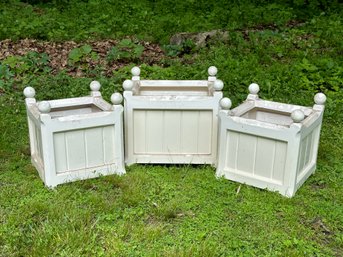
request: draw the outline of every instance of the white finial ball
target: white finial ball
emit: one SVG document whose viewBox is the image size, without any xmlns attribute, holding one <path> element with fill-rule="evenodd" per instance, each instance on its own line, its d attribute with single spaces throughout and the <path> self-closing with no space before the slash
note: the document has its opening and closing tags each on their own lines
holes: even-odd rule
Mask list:
<svg viewBox="0 0 343 257">
<path fill-rule="evenodd" d="M 140 68 L 136 66 L 132 68 L 131 71 L 132 75 L 135 76 L 139 76 L 140 74 Z"/>
<path fill-rule="evenodd" d="M 26 87 L 23 92 L 25 97 L 28 98 L 34 98 L 35 94 L 36 93 L 34 88 L 32 87 Z"/>
<path fill-rule="evenodd" d="M 295 110 L 291 113 L 291 117 L 294 122 L 298 123 L 304 120 L 305 116 L 303 111 L 301 110 Z"/>
<path fill-rule="evenodd" d="M 322 93 L 317 93 L 314 98 L 315 103 L 318 105 L 324 105 L 326 101 L 326 95 Z"/>
<path fill-rule="evenodd" d="M 43 101 L 39 103 L 38 106 L 39 111 L 43 113 L 49 113 L 51 109 L 50 103 L 47 101 Z"/>
<path fill-rule="evenodd" d="M 254 83 L 253 83 L 249 85 L 249 90 L 250 94 L 257 95 L 260 89 L 258 84 Z"/>
<path fill-rule="evenodd" d="M 123 82 L 123 86 L 124 90 L 130 90 L 128 91 L 132 90 L 133 86 L 134 85 L 132 80 L 126 80 Z"/>
<path fill-rule="evenodd" d="M 99 91 L 101 87 L 101 84 L 97 81 L 92 81 L 90 84 L 90 89 L 93 91 Z"/>
<path fill-rule="evenodd" d="M 225 97 L 226 98 L 222 98 L 220 101 L 220 105 L 222 108 L 223 109 L 229 110 L 231 108 L 232 104 L 231 100 L 229 98 Z"/>
<path fill-rule="evenodd" d="M 118 105 L 122 102 L 123 98 L 121 94 L 119 93 L 113 93 L 111 96 L 111 101 L 114 105 Z"/>
<path fill-rule="evenodd" d="M 224 84 L 222 80 L 216 80 L 214 83 L 214 89 L 217 90 L 222 90 L 224 86 Z"/>
<path fill-rule="evenodd" d="M 218 71 L 216 67 L 214 66 L 210 66 L 208 69 L 208 74 L 211 76 L 216 76 L 216 75 Z"/>
</svg>

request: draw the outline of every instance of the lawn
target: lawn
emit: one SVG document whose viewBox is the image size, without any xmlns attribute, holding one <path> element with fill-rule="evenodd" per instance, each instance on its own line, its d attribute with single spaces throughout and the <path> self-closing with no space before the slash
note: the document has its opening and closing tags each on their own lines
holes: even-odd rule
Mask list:
<svg viewBox="0 0 343 257">
<path fill-rule="evenodd" d="M 0 2 L 0 256 L 343 256 L 343 6 L 335 1 L 236 1 L 229 5 L 224 1 L 114 1 L 78 0 L 26 1 L 8 0 Z M 309 178 L 292 199 L 286 198 L 281 195 L 215 177 L 215 167 L 198 165 L 133 165 L 127 168 L 127 174 L 123 176 L 116 175 L 61 185 L 52 190 L 46 189 L 30 161 L 27 121 L 22 90 L 29 85 L 36 89 L 38 100 L 83 96 L 88 94 L 90 82 L 95 79 L 101 82 L 104 98 L 108 101 L 113 91 L 122 92 L 122 82 L 130 76 L 130 69 L 136 65 L 141 66 L 141 78 L 158 79 L 203 79 L 207 77 L 207 68 L 214 64 L 218 69 L 218 78 L 224 81 L 224 96 L 230 97 L 235 107 L 246 98 L 248 85 L 254 81 L 260 85 L 262 98 L 281 102 L 312 106 L 314 93 L 323 92 L 328 96 L 321 135 L 316 173 Z M 201 47 L 189 40 L 178 46 L 169 44 L 169 38 L 179 32 L 202 32 L 215 29 L 228 31 L 228 38 L 213 38 Z"/>
</svg>

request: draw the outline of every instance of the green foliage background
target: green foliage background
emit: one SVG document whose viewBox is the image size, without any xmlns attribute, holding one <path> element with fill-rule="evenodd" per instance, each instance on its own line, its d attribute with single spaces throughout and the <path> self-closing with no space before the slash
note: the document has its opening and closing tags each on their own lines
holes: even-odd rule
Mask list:
<svg viewBox="0 0 343 257">
<path fill-rule="evenodd" d="M 130 0 L 124 1 L 103 0 L 105 1 L 92 0 L 78 1 L 54 0 L 50 1 L 30 0 L 24 1 L 8 0 L 0 4 L 1 11 L 0 20 L 0 39 L 11 38 L 17 39 L 29 37 L 45 40 L 83 40 L 91 38 L 116 38 L 128 35 L 135 35 L 140 39 L 157 41 L 166 43 L 171 35 L 176 32 L 189 31 L 203 31 L 220 28 L 225 29 L 236 29 L 261 24 L 274 23 L 281 27 L 291 19 L 307 20 L 324 12 L 336 11 L 340 6 L 337 0 L 330 1 L 320 0 L 258 1 L 215 1 L 195 0 L 175 1 L 170 0 L 152 1 L 143 0 L 139 1 Z"/>
</svg>

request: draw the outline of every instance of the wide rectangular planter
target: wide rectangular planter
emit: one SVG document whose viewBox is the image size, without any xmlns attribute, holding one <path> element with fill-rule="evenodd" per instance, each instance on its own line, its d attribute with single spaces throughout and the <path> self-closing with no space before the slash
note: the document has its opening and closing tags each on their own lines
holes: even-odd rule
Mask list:
<svg viewBox="0 0 343 257">
<path fill-rule="evenodd" d="M 91 82 L 91 96 L 75 98 L 36 102 L 34 97 L 35 93 L 34 89 L 30 87 L 25 88 L 24 93 L 26 97 L 26 104 L 30 139 L 31 155 L 32 162 L 46 186 L 51 187 L 68 182 L 96 177 L 101 175 L 118 174 L 125 174 L 124 159 L 123 136 L 123 107 L 119 104 L 122 100 L 122 96 L 117 93 L 113 94 L 111 99 L 114 105 L 112 105 L 103 100 L 99 91 L 101 85 L 96 81 Z"/>
<path fill-rule="evenodd" d="M 294 105 L 262 100 L 257 95 L 259 88 L 256 83 L 249 86 L 250 94 L 245 102 L 233 110 L 228 110 L 231 105 L 230 99 L 224 98 L 221 103 L 223 109 L 219 114 L 220 125 L 219 140 L 219 154 L 216 175 L 219 177 L 223 176 L 228 179 L 257 187 L 280 192 L 283 196 L 292 197 L 296 191 L 315 170 L 319 140 L 325 102 L 326 98 L 324 94 L 320 93 L 315 96 L 315 104 L 312 108 Z"/>
<path fill-rule="evenodd" d="M 138 67 L 133 67 L 132 72 L 133 76 L 131 80 L 127 80 L 123 83 L 124 93 L 125 152 L 126 162 L 129 165 L 135 163 L 161 163 L 172 164 L 176 163 L 193 164 L 210 164 L 215 165 L 217 158 L 217 117 L 219 109 L 219 102 L 222 97 L 223 82 L 215 77 L 217 69 L 213 66 L 208 69 L 209 75 L 208 80 L 140 80 L 140 71 Z"/>
</svg>

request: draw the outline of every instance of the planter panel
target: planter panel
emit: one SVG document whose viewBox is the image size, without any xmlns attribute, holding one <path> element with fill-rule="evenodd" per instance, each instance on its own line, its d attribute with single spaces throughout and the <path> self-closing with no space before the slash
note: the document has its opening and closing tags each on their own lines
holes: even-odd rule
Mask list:
<svg viewBox="0 0 343 257">
<path fill-rule="evenodd" d="M 263 181 L 267 181 L 268 183 L 283 184 L 283 175 L 285 170 L 285 166 L 287 149 L 287 142 L 241 133 L 227 130 L 226 143 L 226 147 L 227 151 L 226 156 L 225 168 L 228 172 L 243 176 L 247 176 L 252 178 L 255 177 Z"/>
<path fill-rule="evenodd" d="M 167 110 L 133 110 L 134 130 L 134 154 L 210 154 L 212 147 L 212 129 L 213 123 L 212 119 L 213 115 L 211 111 Z"/>
</svg>

